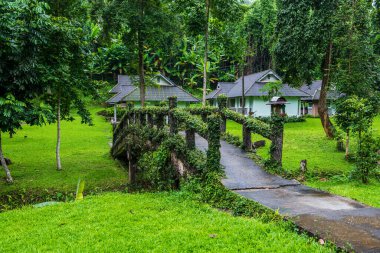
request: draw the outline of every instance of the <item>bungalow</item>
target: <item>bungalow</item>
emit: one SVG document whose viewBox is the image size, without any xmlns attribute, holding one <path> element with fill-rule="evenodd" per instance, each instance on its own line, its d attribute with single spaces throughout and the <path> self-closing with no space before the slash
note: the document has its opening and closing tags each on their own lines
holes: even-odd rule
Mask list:
<svg viewBox="0 0 380 253">
<path fill-rule="evenodd" d="M 307 97 L 302 98 L 301 111 L 302 115 L 306 115 L 319 116 L 318 107 L 320 97 L 320 93 L 322 84 L 322 80 L 319 80 L 315 81 L 310 84 L 306 84 L 301 87 L 300 90 L 310 95 Z M 335 108 L 334 101 L 344 95 L 335 90 L 332 90 L 327 93 L 327 98 L 328 112 L 331 116 L 335 114 Z"/>
<path fill-rule="evenodd" d="M 157 75 L 149 78 L 148 82 L 149 84 L 146 88 L 145 100 L 149 104 L 156 105 L 163 101 L 167 101 L 168 97 L 176 96 L 177 98 L 179 108 L 180 107 L 185 107 L 192 103 L 200 102 L 199 100 L 183 89 L 177 85 L 168 78 L 161 74 Z M 136 107 L 140 107 L 140 89 L 138 86 L 138 77 L 125 75 L 119 75 L 117 85 L 112 88 L 108 93 L 114 94 L 106 103 L 114 106 L 114 119 L 116 122 L 116 114 L 117 106 L 124 107 L 127 102 L 133 102 Z"/>
<path fill-rule="evenodd" d="M 271 116 L 271 107 L 270 102 L 273 98 L 268 98 L 268 92 L 262 89 L 266 84 L 270 82 L 280 81 L 282 79 L 271 69 L 245 76 L 244 77 L 245 113 L 246 115 L 261 116 Z M 234 82 L 222 82 L 218 84 L 217 89 L 208 94 L 207 98 L 213 105 L 217 106 L 217 97 L 223 94 L 227 96 L 228 100 L 228 107 L 233 110 L 242 113 L 242 78 L 240 78 Z M 293 88 L 286 84 L 283 84 L 277 95 L 282 97 L 286 102 L 285 109 L 285 113 L 290 116 L 301 116 L 301 98 L 310 96 L 310 95 L 298 89 Z"/>
</svg>

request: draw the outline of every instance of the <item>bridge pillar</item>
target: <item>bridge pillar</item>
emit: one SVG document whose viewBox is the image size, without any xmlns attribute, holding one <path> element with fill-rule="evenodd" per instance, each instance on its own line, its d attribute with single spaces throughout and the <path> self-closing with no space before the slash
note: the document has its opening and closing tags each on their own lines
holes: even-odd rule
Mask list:
<svg viewBox="0 0 380 253">
<path fill-rule="evenodd" d="M 190 129 L 186 130 L 186 140 L 187 148 L 191 149 L 195 149 L 195 133 L 194 129 Z"/>
<path fill-rule="evenodd" d="M 169 97 L 169 110 L 170 108 L 169 116 L 169 120 L 168 118 L 170 129 L 170 133 L 173 134 L 177 134 L 178 132 L 177 120 L 176 120 L 174 116 L 173 111 L 177 106 L 177 98 L 175 97 Z"/>
<path fill-rule="evenodd" d="M 220 116 L 216 114 L 213 114 L 208 117 L 208 139 L 207 137 L 208 143 L 207 158 L 207 162 L 206 162 L 208 170 L 213 171 L 219 171 L 220 169 L 220 161 L 221 157 L 220 148 L 221 147 L 220 140 Z"/>
<path fill-rule="evenodd" d="M 271 124 L 271 133 L 270 138 L 272 142 L 270 149 L 271 160 L 277 163 L 277 165 L 281 167 L 282 165 L 283 142 L 284 126 L 284 119 L 282 116 L 278 115 L 272 115 L 271 121 L 270 126 Z"/>
<path fill-rule="evenodd" d="M 139 120 L 139 124 L 143 125 L 142 126 L 146 125 L 146 114 L 143 112 L 139 112 L 138 114 Z"/>
<path fill-rule="evenodd" d="M 131 150 L 129 147 L 127 152 L 128 166 L 128 170 L 129 182 L 132 186 L 133 185 L 136 183 L 136 178 L 137 164 L 133 156 L 132 155 Z"/>
<path fill-rule="evenodd" d="M 221 133 L 225 133 L 226 131 L 226 122 L 227 120 L 223 112 L 227 107 L 227 97 L 225 95 L 221 95 L 217 97 L 218 103 L 219 112 L 221 115 L 221 122 L 220 129 Z"/>
<path fill-rule="evenodd" d="M 246 151 L 250 151 L 252 150 L 252 146 L 251 131 L 247 128 L 246 124 L 243 124 L 242 130 L 243 142 L 243 149 Z"/>
<path fill-rule="evenodd" d="M 147 122 L 149 126 L 149 127 L 153 128 L 154 124 L 153 119 L 153 115 L 150 113 L 148 113 L 147 116 Z"/>
<path fill-rule="evenodd" d="M 155 122 L 157 129 L 162 129 L 164 126 L 164 115 L 160 114 L 156 114 L 155 117 Z"/>
</svg>

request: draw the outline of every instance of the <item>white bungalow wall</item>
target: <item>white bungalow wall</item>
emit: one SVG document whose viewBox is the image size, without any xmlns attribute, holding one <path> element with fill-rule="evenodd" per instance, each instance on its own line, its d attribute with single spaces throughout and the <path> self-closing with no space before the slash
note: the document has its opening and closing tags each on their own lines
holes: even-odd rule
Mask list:
<svg viewBox="0 0 380 253">
<path fill-rule="evenodd" d="M 261 97 L 247 97 L 246 100 L 246 108 L 249 108 L 248 113 L 250 111 L 254 113 L 254 116 L 262 116 L 266 117 L 271 115 L 271 106 L 266 104 L 270 103 L 269 102 L 269 101 Z M 300 98 L 298 97 L 285 97 L 287 101 L 288 104 L 286 104 L 285 111 L 288 116 L 300 116 Z M 237 108 L 241 108 L 240 102 L 238 98 L 236 99 L 235 100 L 235 107 Z"/>
<path fill-rule="evenodd" d="M 256 116 L 261 116 L 265 117 L 271 115 L 271 106 L 266 104 L 270 103 L 269 102 L 268 100 L 264 100 L 264 98 L 260 97 L 246 97 L 246 101 L 245 102 L 247 110 L 248 115 L 249 111 L 253 112 L 255 117 Z M 287 99 L 288 104 L 286 104 L 285 111 L 288 116 L 300 116 L 300 98 L 298 97 L 285 97 L 286 101 Z M 238 97 L 239 98 L 229 99 L 228 104 L 228 106 L 232 109 L 241 108 L 240 102 L 240 98 Z M 216 107 L 218 106 L 217 100 L 213 98 L 212 103 L 212 105 Z M 234 101 L 234 106 L 230 103 Z"/>
</svg>

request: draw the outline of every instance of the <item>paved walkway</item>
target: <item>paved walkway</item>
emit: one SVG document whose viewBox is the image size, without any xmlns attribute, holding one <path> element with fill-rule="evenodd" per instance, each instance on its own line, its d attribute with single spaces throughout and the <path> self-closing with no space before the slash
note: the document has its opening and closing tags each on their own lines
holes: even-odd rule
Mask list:
<svg viewBox="0 0 380 253">
<path fill-rule="evenodd" d="M 288 217 L 295 222 L 298 226 L 311 233 L 325 239 L 332 241 L 337 245 L 341 247 L 346 247 L 357 252 L 380 252 L 380 209 L 367 206 L 355 201 L 305 186 L 294 180 L 287 180 L 277 176 L 269 174 L 261 168 L 240 149 L 221 140 L 221 163 L 225 168 L 226 178 L 221 181 L 226 187 L 243 196 L 258 202 L 274 210 L 278 210 L 283 215 Z M 207 142 L 198 135 L 196 138 L 196 144 L 198 148 L 203 150 L 207 149 Z"/>
</svg>

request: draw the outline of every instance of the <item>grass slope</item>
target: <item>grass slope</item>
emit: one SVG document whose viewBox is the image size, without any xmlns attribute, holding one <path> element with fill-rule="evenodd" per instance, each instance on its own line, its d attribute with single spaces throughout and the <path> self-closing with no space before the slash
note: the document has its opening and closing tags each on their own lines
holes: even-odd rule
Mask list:
<svg viewBox="0 0 380 253">
<path fill-rule="evenodd" d="M 318 181 L 313 181 L 307 182 L 308 185 L 332 192 L 333 193 L 352 198 L 373 206 L 380 207 L 380 183 L 373 180 L 368 186 L 357 182 L 351 182 L 347 179 L 342 181 L 342 177 L 336 180 L 330 176 L 334 175 L 343 175 L 348 176 L 350 172 L 354 169 L 355 165 L 346 161 L 343 153 L 336 150 L 336 141 L 327 139 L 325 135 L 319 118 L 307 118 L 306 122 L 296 123 L 289 123 L 285 125 L 283 159 L 283 168 L 288 171 L 293 171 L 298 170 L 300 161 L 304 159 L 308 159 L 308 169 L 313 172 L 326 176 L 328 180 L 326 182 Z M 241 138 L 242 134 L 241 125 L 229 120 L 227 123 L 227 131 Z M 372 128 L 375 135 L 380 136 L 380 116 L 376 117 Z M 267 159 L 270 143 L 267 139 L 267 146 L 258 150 L 258 155 Z M 260 135 L 252 135 L 252 140 L 255 141 L 265 139 Z M 356 141 L 352 139 L 351 148 L 354 149 L 356 145 Z"/>
<path fill-rule="evenodd" d="M 79 178 L 86 180 L 86 189 L 92 189 L 96 187 L 101 187 L 119 185 L 126 182 L 126 174 L 115 161 L 110 158 L 109 147 L 108 143 L 111 139 L 111 128 L 109 123 L 105 121 L 103 117 L 97 116 L 96 113 L 101 108 L 92 108 L 91 112 L 93 116 L 94 126 L 83 125 L 78 118 L 72 122 L 62 122 L 62 134 L 61 155 L 63 170 L 60 172 L 56 171 L 55 153 L 56 135 L 56 124 L 49 125 L 41 127 L 36 126 L 32 127 L 26 126 L 11 139 L 4 135 L 4 148 L 5 156 L 11 158 L 14 164 L 9 167 L 16 182 L 12 185 L 7 185 L 4 180 L 0 180 L 0 194 L 10 191 L 24 189 L 28 190 L 35 189 L 55 189 L 61 191 L 75 191 L 76 184 Z"/>
<path fill-rule="evenodd" d="M 239 217 L 233 217 L 229 214 L 215 210 L 206 205 L 187 200 L 178 193 L 134 194 L 109 193 L 104 195 L 92 196 L 80 202 L 62 204 L 36 209 L 30 207 L 19 210 L 0 213 L 0 242 L 0 252 L 43 252 L 47 251 L 62 252 L 328 252 L 332 250 L 319 245 L 307 236 L 299 235 L 291 230 L 286 223 L 264 223 L 258 220 Z"/>
</svg>

